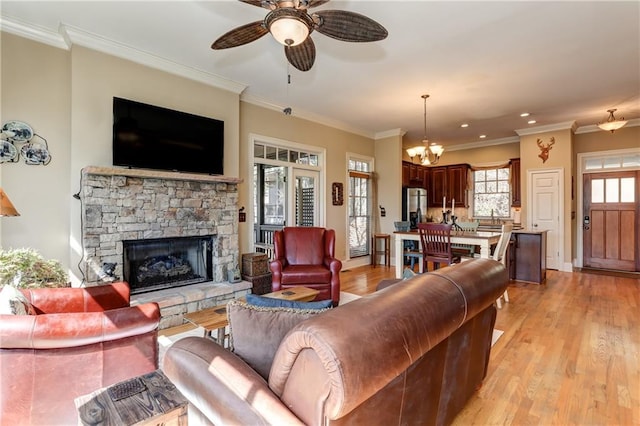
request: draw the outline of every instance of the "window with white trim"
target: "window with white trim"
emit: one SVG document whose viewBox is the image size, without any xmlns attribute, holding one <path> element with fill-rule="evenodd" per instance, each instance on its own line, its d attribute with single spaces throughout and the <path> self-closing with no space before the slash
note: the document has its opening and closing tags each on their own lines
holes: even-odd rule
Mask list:
<svg viewBox="0 0 640 426">
<path fill-rule="evenodd" d="M 352 258 L 369 255 L 369 240 L 371 225 L 371 193 L 370 174 L 371 166 L 369 162 L 354 158 L 350 158 L 348 162 L 349 185 L 348 190 L 348 208 L 349 240 L 349 256 Z"/>
<path fill-rule="evenodd" d="M 473 171 L 473 218 L 510 218 L 510 170 L 508 166 L 501 168 L 478 170 Z"/>
</svg>

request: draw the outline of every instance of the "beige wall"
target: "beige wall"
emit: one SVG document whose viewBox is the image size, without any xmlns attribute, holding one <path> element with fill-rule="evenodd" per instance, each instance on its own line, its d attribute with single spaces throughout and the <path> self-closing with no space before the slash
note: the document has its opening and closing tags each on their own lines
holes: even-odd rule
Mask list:
<svg viewBox="0 0 640 426">
<path fill-rule="evenodd" d="M 576 155 L 581 153 L 605 151 L 610 150 L 640 148 L 640 126 L 634 127 L 624 127 L 612 133 L 599 130 L 594 132 L 578 134 L 574 135 L 574 150 Z"/>
<path fill-rule="evenodd" d="M 90 165 L 111 165 L 112 109 L 112 97 L 118 96 L 219 119 L 225 120 L 225 175 L 239 176 L 239 95 L 95 51 L 76 46 L 69 52 L 2 32 L 2 87 L 2 123 L 12 118 L 28 122 L 36 132 L 47 138 L 52 156 L 52 162 L 46 166 L 28 166 L 22 163 L 0 165 L 3 186 L 22 214 L 19 218 L 4 218 L 0 242 L 3 247 L 33 247 L 47 257 L 56 258 L 71 270 L 74 283 L 78 282 L 77 264 L 80 258 L 80 202 L 71 197 L 80 189 L 80 169 Z M 6 226 L 9 219 L 12 226 Z"/>
<path fill-rule="evenodd" d="M 572 208 L 571 191 L 572 153 L 572 129 L 567 129 L 522 136 L 520 144 L 520 152 L 522 175 L 521 195 L 522 199 L 522 225 L 529 228 L 529 208 L 528 201 L 529 183 L 527 179 L 528 173 L 532 171 L 540 171 L 554 169 L 562 169 L 564 173 L 564 180 L 561 184 L 564 192 L 562 203 L 563 214 L 561 219 L 564 225 L 558 232 L 558 249 L 562 249 L 562 256 L 560 260 L 559 270 L 570 269 L 567 265 L 571 265 L 571 240 L 572 236 L 571 215 Z M 540 139 L 545 146 L 549 144 L 552 136 L 555 140 L 555 144 L 551 147 L 547 161 L 543 163 L 542 159 L 538 157 L 540 150 L 536 140 Z"/>
<path fill-rule="evenodd" d="M 287 116 L 281 112 L 269 109 L 245 102 L 240 102 L 240 155 L 242 159 L 240 166 L 241 176 L 245 178 L 245 182 L 253 176 L 250 167 L 253 152 L 250 148 L 250 138 L 252 134 L 326 149 L 326 181 L 324 186 L 325 212 L 325 226 L 336 230 L 336 256 L 341 259 L 347 259 L 347 206 L 346 202 L 341 206 L 333 206 L 329 201 L 331 197 L 331 183 L 342 182 L 346 192 L 347 184 L 347 152 L 374 158 L 375 152 L 374 145 L 371 139 L 302 119 L 295 116 L 295 109 L 292 116 Z M 251 224 L 249 220 L 240 225 L 240 240 L 241 252 L 247 252 L 252 245 Z M 250 207 L 252 203 L 252 196 L 248 191 L 249 185 L 240 185 L 239 198 L 240 206 Z"/>
<path fill-rule="evenodd" d="M 54 48 L 2 32 L 1 105 L 1 124 L 13 120 L 23 121 L 31 126 L 35 132 L 46 139 L 52 158 L 49 165 L 27 165 L 22 158 L 16 163 L 1 163 L 0 168 L 0 182 L 21 215 L 17 217 L 0 218 L 3 226 L 0 235 L 0 246 L 4 248 L 34 247 L 46 258 L 59 259 L 64 265 L 69 266 L 69 206 L 72 202 L 72 192 L 78 189 L 76 180 L 72 190 L 70 186 L 71 171 L 69 167 L 71 151 L 70 108 L 71 79 L 70 66 L 70 52 Z M 33 141 L 41 141 L 36 137 Z"/>
</svg>

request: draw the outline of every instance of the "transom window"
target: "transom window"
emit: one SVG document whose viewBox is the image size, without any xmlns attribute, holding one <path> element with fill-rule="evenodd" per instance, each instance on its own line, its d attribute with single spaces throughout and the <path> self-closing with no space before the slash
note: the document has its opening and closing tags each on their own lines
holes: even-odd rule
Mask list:
<svg viewBox="0 0 640 426">
<path fill-rule="evenodd" d="M 508 167 L 502 168 L 479 170 L 473 171 L 474 187 L 473 217 L 480 218 L 506 218 L 510 217 L 510 171 Z"/>
<path fill-rule="evenodd" d="M 591 182 L 591 203 L 631 203 L 635 202 L 635 179 L 631 177 L 632 178 L 608 178 L 602 179 L 594 178 Z"/>
</svg>

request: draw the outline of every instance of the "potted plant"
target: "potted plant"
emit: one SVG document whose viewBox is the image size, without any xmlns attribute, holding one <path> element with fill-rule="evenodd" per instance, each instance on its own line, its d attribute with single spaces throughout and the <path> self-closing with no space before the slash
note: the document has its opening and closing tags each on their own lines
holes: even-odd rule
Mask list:
<svg viewBox="0 0 640 426">
<path fill-rule="evenodd" d="M 0 285 L 10 285 L 20 288 L 36 288 L 69 287 L 70 285 L 68 275 L 58 260 L 45 260 L 36 250 L 28 248 L 21 248 L 19 249 L 10 249 L 6 250 L 0 249 Z"/>
</svg>

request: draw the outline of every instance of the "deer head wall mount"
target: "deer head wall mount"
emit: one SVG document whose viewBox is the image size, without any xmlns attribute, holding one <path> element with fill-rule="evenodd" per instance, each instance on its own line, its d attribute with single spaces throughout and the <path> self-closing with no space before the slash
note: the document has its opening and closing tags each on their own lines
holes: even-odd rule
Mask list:
<svg viewBox="0 0 640 426">
<path fill-rule="evenodd" d="M 548 144 L 545 145 L 542 141 L 542 140 L 538 138 L 536 142 L 541 152 L 538 156 L 538 157 L 542 159 L 542 160 L 544 164 L 547 160 L 549 156 L 549 152 L 552 148 L 552 145 L 556 144 L 555 143 L 555 138 L 551 137 Z"/>
</svg>

